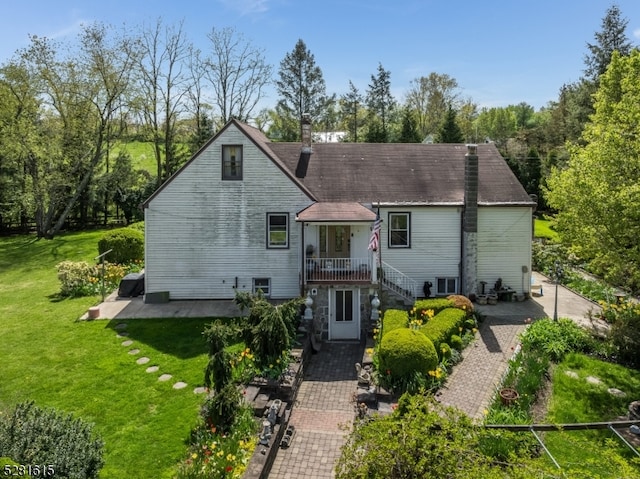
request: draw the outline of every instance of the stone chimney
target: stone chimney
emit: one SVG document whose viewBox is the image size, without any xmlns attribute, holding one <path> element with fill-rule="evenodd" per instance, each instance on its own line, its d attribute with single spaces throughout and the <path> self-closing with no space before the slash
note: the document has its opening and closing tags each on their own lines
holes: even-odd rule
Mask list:
<svg viewBox="0 0 640 479">
<path fill-rule="evenodd" d="M 312 129 L 311 118 L 309 113 L 305 113 L 302 115 L 301 126 L 302 150 L 303 153 L 312 153 Z"/>
<path fill-rule="evenodd" d="M 464 202 L 462 225 L 462 284 L 461 292 L 466 296 L 477 294 L 477 287 L 478 283 L 477 272 L 477 266 L 478 254 L 477 250 L 478 214 L 478 164 L 477 145 L 470 143 L 467 147 L 467 153 L 465 157 Z"/>
<path fill-rule="evenodd" d="M 302 146 L 297 166 L 296 167 L 295 176 L 302 179 L 306 177 L 307 172 L 312 151 L 312 128 L 310 116 L 308 113 L 302 115 L 301 128 Z"/>
</svg>

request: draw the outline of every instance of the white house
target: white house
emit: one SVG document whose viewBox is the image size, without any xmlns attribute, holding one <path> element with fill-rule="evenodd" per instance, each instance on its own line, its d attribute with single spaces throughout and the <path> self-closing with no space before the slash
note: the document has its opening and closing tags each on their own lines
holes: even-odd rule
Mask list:
<svg viewBox="0 0 640 479">
<path fill-rule="evenodd" d="M 529 292 L 531 260 L 532 210 L 535 206 L 494 145 L 418 144 L 312 143 L 309 123 L 304 126 L 303 143 L 271 143 L 259 130 L 232 119 L 201 150 L 144 203 L 146 235 L 145 288 L 147 298 L 159 294 L 175 299 L 231 299 L 237 291 L 262 291 L 275 300 L 312 294 L 315 315 L 326 319 L 328 339 L 358 339 L 371 310 L 371 299 L 381 288 L 411 299 L 423 295 L 423 284 L 430 282 L 432 295 L 477 294 L 482 287 L 491 288 L 498 279 L 518 293 Z M 377 252 L 369 248 L 375 218 L 381 219 Z"/>
</svg>

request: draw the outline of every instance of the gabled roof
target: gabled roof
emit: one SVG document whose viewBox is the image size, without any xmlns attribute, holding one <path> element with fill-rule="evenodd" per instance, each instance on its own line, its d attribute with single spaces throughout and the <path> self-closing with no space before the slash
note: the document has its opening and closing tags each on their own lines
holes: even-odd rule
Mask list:
<svg viewBox="0 0 640 479">
<path fill-rule="evenodd" d="M 359 203 L 347 202 L 319 202 L 311 205 L 298 213 L 296 217 L 296 221 L 323 222 L 338 222 L 342 221 L 355 222 L 361 221 L 370 223 L 376 219 L 376 214 L 370 209 Z"/>
<path fill-rule="evenodd" d="M 380 143 L 313 143 L 311 154 L 302 154 L 301 143 L 284 143 L 272 142 L 259 130 L 233 118 L 179 170 L 145 201 L 144 207 L 228 128 L 233 124 L 241 131 L 286 175 L 311 199 L 319 203 L 336 203 L 388 205 L 462 205 L 464 201 L 464 175 L 466 148 L 464 144 Z M 517 205 L 530 206 L 534 204 L 505 161 L 493 144 L 479 144 L 477 149 L 479 177 L 478 194 L 478 205 Z M 322 214 L 327 213 L 329 207 L 324 204 Z M 357 207 L 349 210 L 358 215 Z"/>
<path fill-rule="evenodd" d="M 306 186 L 320 202 L 355 202 L 360 203 L 420 205 L 461 205 L 464 201 L 464 177 L 466 144 L 404 144 L 336 143 L 314 143 L 312 152 L 304 170 L 305 177 L 295 179 Z M 478 203 L 482 205 L 533 205 L 532 201 L 503 158 L 493 144 L 479 144 L 478 149 L 478 166 L 479 172 Z M 295 172 L 301 157 L 301 147 L 299 143 L 270 143 L 269 147 L 290 171 Z"/>
</svg>

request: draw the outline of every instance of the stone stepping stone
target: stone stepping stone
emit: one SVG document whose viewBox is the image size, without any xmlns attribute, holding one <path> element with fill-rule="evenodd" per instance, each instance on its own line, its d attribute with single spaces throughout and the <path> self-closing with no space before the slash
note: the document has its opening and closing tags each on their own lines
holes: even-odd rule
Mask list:
<svg viewBox="0 0 640 479">
<path fill-rule="evenodd" d="M 568 371 L 570 370 L 566 371 L 565 370 L 565 375 L 567 375 L 569 377 L 576 379 L 579 377 L 577 373 L 573 371 Z"/>
<path fill-rule="evenodd" d="M 609 394 L 610 394 L 616 397 L 625 397 L 626 395 L 626 393 L 616 388 L 609 388 L 608 390 Z"/>
<path fill-rule="evenodd" d="M 121 338 L 128 337 L 129 335 L 129 333 L 125 331 L 121 332 L 120 331 L 117 335 L 117 338 Z"/>
<path fill-rule="evenodd" d="M 204 387 L 195 387 L 193 391 L 194 394 L 202 394 L 206 393 L 206 388 Z"/>
<path fill-rule="evenodd" d="M 115 328 L 116 330 L 121 331 L 127 329 L 127 324 L 125 323 L 120 323 L 115 326 Z"/>
<path fill-rule="evenodd" d="M 170 380 L 172 377 L 172 375 L 168 374 L 162 374 L 158 379 L 159 381 L 163 381 L 164 382 Z"/>
<path fill-rule="evenodd" d="M 602 382 L 599 378 L 592 376 L 588 376 L 586 379 L 587 382 L 591 384 L 597 385 L 602 384 Z"/>
<path fill-rule="evenodd" d="M 141 357 L 136 360 L 136 362 L 137 364 L 142 365 L 146 364 L 150 362 L 150 358 L 146 357 Z"/>
<path fill-rule="evenodd" d="M 176 390 L 185 388 L 187 385 L 187 383 L 180 381 L 178 382 L 177 382 L 173 385 L 173 389 L 177 389 Z"/>
<path fill-rule="evenodd" d="M 127 353 L 131 355 L 136 355 L 140 353 L 140 350 L 138 349 L 132 349 Z"/>
<path fill-rule="evenodd" d="M 159 367 L 155 365 L 153 366 L 147 367 L 146 370 L 147 373 L 153 373 L 158 371 L 159 369 Z"/>
<path fill-rule="evenodd" d="M 133 342 L 132 340 L 125 340 L 127 341 L 123 341 L 121 344 L 123 347 L 130 346 L 134 343 Z"/>
</svg>

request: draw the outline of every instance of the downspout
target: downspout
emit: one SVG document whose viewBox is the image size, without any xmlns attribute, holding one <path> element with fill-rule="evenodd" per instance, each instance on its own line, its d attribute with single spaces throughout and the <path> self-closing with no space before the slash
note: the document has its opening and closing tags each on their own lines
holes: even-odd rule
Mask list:
<svg viewBox="0 0 640 479">
<path fill-rule="evenodd" d="M 300 285 L 300 295 L 303 299 L 305 297 L 306 275 L 306 265 L 305 242 L 305 233 L 304 235 L 305 227 L 305 223 L 300 221 L 301 229 L 301 244 L 300 248 L 301 258 L 301 267 L 299 271 Z"/>
</svg>

